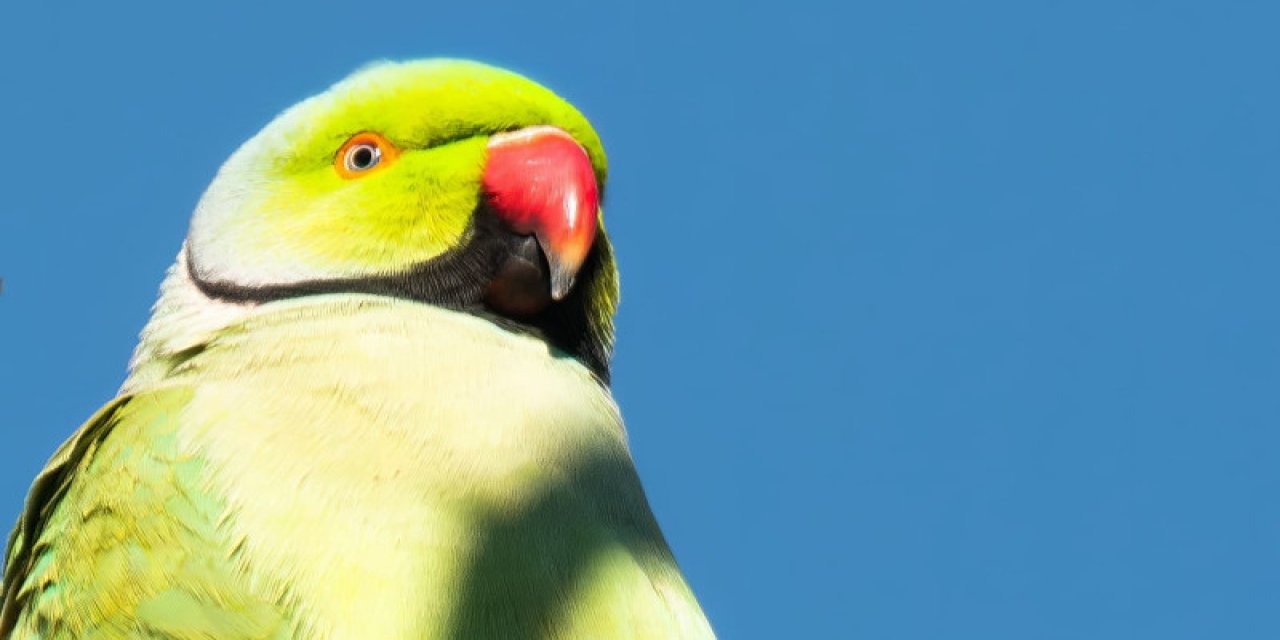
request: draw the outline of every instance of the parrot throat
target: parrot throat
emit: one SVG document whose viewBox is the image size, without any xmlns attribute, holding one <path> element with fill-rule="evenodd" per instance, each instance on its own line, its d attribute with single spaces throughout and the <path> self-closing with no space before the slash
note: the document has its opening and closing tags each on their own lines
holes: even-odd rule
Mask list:
<svg viewBox="0 0 1280 640">
<path fill-rule="evenodd" d="M 513 254 L 527 249 L 526 238 L 507 231 L 492 213 L 482 207 L 473 217 L 464 242 L 429 261 L 397 274 L 309 280 L 277 285 L 249 285 L 203 278 L 198 271 L 198 256 L 188 244 L 186 261 L 189 278 L 204 296 L 227 303 L 251 305 L 310 296 L 340 293 L 360 293 L 407 299 L 482 317 L 508 331 L 534 336 L 581 361 L 605 386 L 611 380 L 609 367 L 613 341 L 611 293 L 607 289 L 613 258 L 607 241 L 601 233 L 578 273 L 576 285 L 564 299 L 551 303 L 537 313 L 527 316 L 502 315 L 485 304 L 485 296 L 491 283 Z"/>
</svg>

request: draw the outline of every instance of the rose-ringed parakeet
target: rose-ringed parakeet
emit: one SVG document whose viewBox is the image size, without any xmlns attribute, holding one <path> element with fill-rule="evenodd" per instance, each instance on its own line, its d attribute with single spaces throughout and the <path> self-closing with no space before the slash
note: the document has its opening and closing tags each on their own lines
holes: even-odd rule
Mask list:
<svg viewBox="0 0 1280 640">
<path fill-rule="evenodd" d="M 608 386 L 618 279 L 598 200 L 607 165 L 599 138 L 581 114 L 547 89 L 510 72 L 474 63 L 440 60 L 374 65 L 286 111 L 231 155 L 197 206 L 189 233 L 139 343 L 122 391 L 64 444 L 36 480 L 7 547 L 0 638 L 309 638 L 705 638 L 713 635 L 655 522 L 630 457 L 623 425 Z"/>
</svg>

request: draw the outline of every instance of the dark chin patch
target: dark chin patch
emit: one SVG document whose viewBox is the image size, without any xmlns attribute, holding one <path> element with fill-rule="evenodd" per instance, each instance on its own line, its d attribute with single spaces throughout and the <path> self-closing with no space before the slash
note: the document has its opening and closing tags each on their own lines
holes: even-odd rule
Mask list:
<svg viewBox="0 0 1280 640">
<path fill-rule="evenodd" d="M 502 227 L 493 214 L 482 208 L 474 216 L 465 243 L 405 272 L 393 275 L 309 280 L 281 285 L 246 286 L 231 282 L 208 280 L 200 277 L 190 245 L 187 249 L 188 276 L 202 293 L 210 298 L 238 304 L 256 304 L 315 295 L 338 293 L 362 293 L 412 300 L 483 317 L 509 331 L 536 336 L 583 363 L 606 385 L 610 380 L 608 338 L 590 326 L 586 291 L 590 291 L 601 268 L 600 252 L 594 248 L 581 269 L 574 289 L 564 300 L 549 303 L 535 313 L 505 314 L 486 304 L 486 297 L 495 281 L 510 264 L 512 256 L 527 257 L 527 238 L 514 235 Z"/>
<path fill-rule="evenodd" d="M 535 316 L 545 310 L 552 302 L 549 264 L 535 237 L 526 235 L 513 243 L 504 262 L 488 286 L 484 300 L 487 307 L 499 314 L 515 318 L 526 318 Z"/>
</svg>

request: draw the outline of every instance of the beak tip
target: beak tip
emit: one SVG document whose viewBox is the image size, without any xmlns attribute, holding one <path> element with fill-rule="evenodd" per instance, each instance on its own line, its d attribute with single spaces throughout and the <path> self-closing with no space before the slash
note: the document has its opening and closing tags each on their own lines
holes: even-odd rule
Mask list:
<svg viewBox="0 0 1280 640">
<path fill-rule="evenodd" d="M 561 269 L 553 269 L 551 281 L 551 296 L 554 301 L 560 301 L 567 297 L 574 284 L 575 276 L 572 271 Z"/>
</svg>

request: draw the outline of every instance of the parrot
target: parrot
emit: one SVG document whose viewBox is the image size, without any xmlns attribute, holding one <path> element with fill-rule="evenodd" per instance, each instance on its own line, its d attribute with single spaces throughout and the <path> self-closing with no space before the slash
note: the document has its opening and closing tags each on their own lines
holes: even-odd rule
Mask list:
<svg viewBox="0 0 1280 640">
<path fill-rule="evenodd" d="M 166 273 L 119 392 L 61 446 L 34 480 L 6 548 L 0 595 L 0 639 L 76 638 L 377 640 L 414 639 L 714 638 L 714 632 L 663 536 L 641 484 L 609 379 L 620 281 L 601 206 L 608 166 L 601 139 L 583 114 L 549 89 L 517 73 L 479 62 L 441 58 L 373 63 L 281 113 L 228 157 L 197 202 L 176 260 Z"/>
</svg>

